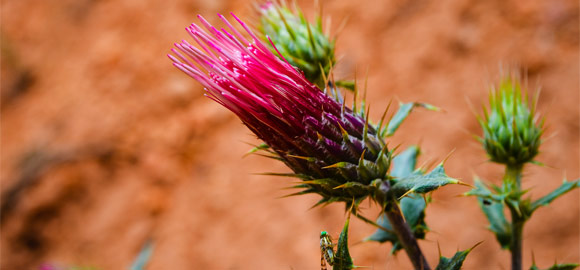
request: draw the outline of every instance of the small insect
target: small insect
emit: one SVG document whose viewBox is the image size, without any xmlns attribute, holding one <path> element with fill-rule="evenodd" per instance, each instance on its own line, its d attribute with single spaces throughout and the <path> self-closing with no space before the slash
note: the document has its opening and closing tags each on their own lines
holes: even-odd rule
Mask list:
<svg viewBox="0 0 580 270">
<path fill-rule="evenodd" d="M 327 270 L 326 263 L 327 263 L 331 266 L 335 265 L 334 264 L 335 255 L 334 250 L 334 245 L 331 237 L 326 231 L 322 231 L 320 235 L 320 239 L 321 261 L 321 270 Z"/>
</svg>

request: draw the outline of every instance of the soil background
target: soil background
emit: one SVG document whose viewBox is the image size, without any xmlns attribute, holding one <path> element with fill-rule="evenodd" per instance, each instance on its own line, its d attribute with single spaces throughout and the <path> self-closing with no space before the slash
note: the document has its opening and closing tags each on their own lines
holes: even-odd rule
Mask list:
<svg viewBox="0 0 580 270">
<path fill-rule="evenodd" d="M 257 156 L 242 157 L 256 140 L 234 115 L 203 96 L 202 86 L 173 67 L 166 56 L 174 42 L 189 38 L 184 29 L 202 13 L 210 22 L 219 23 L 216 14 L 233 12 L 248 22 L 255 18 L 250 1 L 150 0 L 2 0 L 1 141 L 1 270 L 29 270 L 45 267 L 105 269 L 128 269 L 146 242 L 151 241 L 154 250 L 145 269 L 320 269 L 319 232 L 326 229 L 337 238 L 345 218 L 342 204 L 308 210 L 319 199 L 315 195 L 280 199 L 294 180 L 255 175 L 260 172 L 288 172 L 282 164 Z M 528 75 L 529 89 L 542 88 L 538 110 L 546 117 L 547 131 L 538 160 L 548 166 L 527 166 L 523 184 L 534 199 L 557 187 L 564 177 L 579 178 L 579 1 L 467 0 L 439 1 L 417 0 L 366 1 L 323 1 L 325 17 L 331 16 L 331 33 L 348 17 L 348 21 L 336 44 L 340 60 L 336 76 L 363 79 L 368 68 L 368 92 L 372 119 L 378 120 L 390 100 L 428 102 L 446 110 L 440 113 L 416 110 L 391 140 L 391 145 L 422 145 L 421 163 L 436 163 L 455 150 L 446 164 L 448 174 L 471 184 L 475 174 L 490 182 L 499 183 L 503 167 L 487 163 L 485 153 L 472 136 L 481 132 L 468 104 L 472 102 L 479 113 L 490 85 L 497 80 L 501 65 Z M 433 267 L 438 261 L 438 243 L 445 256 L 485 241 L 468 256 L 463 269 L 509 269 L 509 252 L 500 250 L 475 199 L 459 196 L 469 188 L 462 186 L 446 186 L 435 192 L 426 217 L 431 231 L 421 245 Z M 579 262 L 579 193 L 577 189 L 538 211 L 524 229 L 524 267 L 530 267 L 533 253 L 537 264 L 544 269 L 554 262 Z M 350 226 L 351 254 L 357 265 L 378 269 L 411 269 L 405 254 L 389 255 L 390 244 L 357 243 L 375 229 L 355 219 Z M 311 19 L 315 5 L 307 0 L 298 3 Z M 378 209 L 363 205 L 366 216 L 377 217 Z"/>
</svg>

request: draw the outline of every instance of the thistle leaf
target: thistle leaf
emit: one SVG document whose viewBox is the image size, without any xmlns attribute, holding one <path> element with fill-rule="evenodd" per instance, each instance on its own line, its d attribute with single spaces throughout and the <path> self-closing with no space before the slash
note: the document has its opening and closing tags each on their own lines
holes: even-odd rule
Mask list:
<svg viewBox="0 0 580 270">
<path fill-rule="evenodd" d="M 385 214 L 381 214 L 377 220 L 377 224 L 389 230 L 390 231 L 386 231 L 382 229 L 378 229 L 371 235 L 367 237 L 363 240 L 364 242 L 369 241 L 374 241 L 378 242 L 383 243 L 388 241 L 393 243 L 394 246 L 394 244 L 399 242 L 397 237 L 386 215 Z M 396 251 L 392 251 L 393 254 Z"/>
<path fill-rule="evenodd" d="M 463 251 L 459 251 L 455 253 L 455 254 L 452 258 L 448 258 L 441 256 L 440 257 L 439 263 L 436 268 L 435 270 L 460 270 L 464 261 L 466 257 L 475 247 L 481 243 L 481 242 L 471 248 Z"/>
<path fill-rule="evenodd" d="M 420 150 L 418 146 L 411 146 L 403 152 L 399 154 L 393 158 L 393 167 L 391 170 L 390 175 L 397 178 L 401 178 L 409 176 L 414 170 L 417 162 L 417 158 L 420 153 Z"/>
<path fill-rule="evenodd" d="M 392 191 L 396 197 L 402 197 L 408 194 L 413 192 L 418 193 L 426 193 L 434 190 L 442 186 L 449 184 L 457 184 L 461 183 L 461 182 L 446 175 L 444 170 L 443 163 L 441 163 L 429 173 L 424 175 L 415 173 L 412 174 L 407 177 L 398 180 L 392 187 Z"/>
<path fill-rule="evenodd" d="M 578 180 L 571 181 L 571 182 L 564 180 L 561 186 L 556 189 L 548 194 L 533 202 L 532 201 L 531 208 L 531 212 L 535 211 L 538 208 L 542 206 L 546 206 L 547 205 L 560 196 L 576 188 L 580 187 L 580 179 L 576 179 Z"/>
<path fill-rule="evenodd" d="M 414 102 L 409 103 L 401 103 L 399 109 L 388 124 L 386 131 L 386 136 L 392 136 L 414 108 L 417 107 L 422 107 L 434 111 L 438 111 L 439 108 L 429 104 Z"/>
<path fill-rule="evenodd" d="M 579 264 L 572 263 L 560 264 L 555 263 L 555 264 L 548 268 L 544 270 L 572 270 L 576 269 L 579 265 Z M 535 263 L 531 266 L 530 270 L 543 270 L 543 269 L 538 268 Z"/>
<path fill-rule="evenodd" d="M 385 231 L 393 233 L 395 231 L 391 230 L 387 229 L 388 228 L 383 227 L 376 222 L 369 219 L 361 215 L 355 211 L 353 211 L 352 214 L 353 214 L 358 218 L 364 222 L 372 226 L 376 227 Z M 368 240 L 364 240 L 362 241 L 366 241 Z"/>
<path fill-rule="evenodd" d="M 333 270 L 349 270 L 354 268 L 353 261 L 350 255 L 348 247 L 348 230 L 350 218 L 350 213 L 345 223 L 342 231 L 339 237 L 336 253 L 334 260 Z"/>
<path fill-rule="evenodd" d="M 510 225 L 505 217 L 504 210 L 504 206 L 502 203 L 493 201 L 486 201 L 482 198 L 478 198 L 479 204 L 487 218 L 490 223 L 488 229 L 494 233 L 498 242 L 503 249 L 509 249 L 511 240 L 511 232 Z"/>
<path fill-rule="evenodd" d="M 427 204 L 424 198 L 418 195 L 412 195 L 414 196 L 406 197 L 401 200 L 400 204 L 406 221 L 411 227 L 416 237 L 420 235 L 419 239 L 423 239 L 426 229 L 427 229 L 424 218 L 425 218 L 425 209 Z"/>
<path fill-rule="evenodd" d="M 129 269 L 132 270 L 144 270 L 146 265 L 148 263 L 153 251 L 153 244 L 151 241 L 147 241 L 133 262 Z"/>
<path fill-rule="evenodd" d="M 466 196 L 476 196 L 483 200 L 487 201 L 486 202 L 491 200 L 497 202 L 502 203 L 506 197 L 508 195 L 506 194 L 496 194 L 489 190 L 481 180 L 477 177 L 474 180 L 475 188 L 463 194 Z"/>
<path fill-rule="evenodd" d="M 485 186 L 485 184 L 477 177 L 474 181 L 475 188 L 464 194 L 466 195 L 473 196 L 477 196 L 480 208 L 481 208 L 490 224 L 487 228 L 494 233 L 502 249 L 509 249 L 511 240 L 511 229 L 510 224 L 506 219 L 504 212 L 504 199 L 506 195 L 501 195 L 495 194 Z"/>
<path fill-rule="evenodd" d="M 414 234 L 417 239 L 424 239 L 427 230 L 427 226 L 424 219 L 425 215 L 426 202 L 422 197 L 415 194 L 404 198 L 400 202 L 401 211 Z M 412 146 L 400 154 L 394 157 L 393 162 L 393 167 L 391 175 L 395 177 L 408 177 L 414 172 L 416 164 L 416 159 L 420 152 L 419 147 L 415 146 Z M 389 241 L 394 245 L 391 251 L 393 254 L 402 248 L 397 237 L 393 232 L 391 224 L 384 214 L 377 219 L 377 224 L 387 229 L 391 229 L 388 231 L 379 228 L 370 236 L 363 241 L 375 241 L 383 243 Z"/>
<path fill-rule="evenodd" d="M 424 239 L 427 229 L 425 221 L 425 212 L 426 202 L 422 197 L 416 194 L 411 195 L 411 196 L 403 198 L 400 202 L 400 206 L 406 221 L 417 239 Z M 393 232 L 393 228 L 385 214 L 383 214 L 378 218 L 377 222 L 380 226 L 390 230 L 389 232 L 382 229 L 378 229 L 370 236 L 364 239 L 363 241 L 376 241 L 382 243 L 389 241 L 394 245 L 390 253 L 395 254 L 398 250 L 402 249 L 397 236 Z"/>
</svg>

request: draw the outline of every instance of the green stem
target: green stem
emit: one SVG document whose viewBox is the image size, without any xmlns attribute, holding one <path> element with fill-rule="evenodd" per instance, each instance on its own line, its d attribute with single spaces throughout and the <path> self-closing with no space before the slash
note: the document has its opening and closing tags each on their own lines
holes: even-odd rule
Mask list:
<svg viewBox="0 0 580 270">
<path fill-rule="evenodd" d="M 512 265 L 512 270 L 522 270 L 522 258 L 523 240 L 522 233 L 523 235 L 524 220 L 520 218 L 518 214 L 512 211 L 512 236 L 510 248 L 511 249 Z"/>
<path fill-rule="evenodd" d="M 415 270 L 429 270 L 431 269 L 419 246 L 417 241 L 413 233 L 408 225 L 405 221 L 403 215 L 400 210 L 396 202 L 397 201 L 391 201 L 385 208 L 385 212 L 392 226 L 394 231 L 407 254 L 413 265 Z"/>
<path fill-rule="evenodd" d="M 511 214 L 511 227 L 512 229 L 510 249 L 511 253 L 511 260 L 512 270 L 522 270 L 523 231 L 525 218 L 519 210 L 508 204 Z M 523 167 L 523 165 L 507 165 L 504 179 L 513 193 L 518 194 L 516 207 L 519 207 L 521 201 L 519 197 L 519 194 L 521 190 L 521 178 Z"/>
<path fill-rule="evenodd" d="M 505 176 L 504 177 L 504 181 L 506 181 L 511 184 L 513 184 L 515 188 L 516 188 L 518 192 L 521 190 L 521 174 L 523 169 L 523 165 L 507 165 L 506 168 Z"/>
</svg>

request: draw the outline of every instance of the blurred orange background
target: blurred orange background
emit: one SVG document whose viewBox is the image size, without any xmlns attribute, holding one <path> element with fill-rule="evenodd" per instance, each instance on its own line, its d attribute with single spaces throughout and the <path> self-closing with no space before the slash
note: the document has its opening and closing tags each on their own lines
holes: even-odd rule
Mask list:
<svg viewBox="0 0 580 270">
<path fill-rule="evenodd" d="M 253 175 L 260 172 L 288 172 L 282 164 L 256 156 L 242 157 L 256 140 L 233 114 L 203 96 L 202 86 L 173 67 L 166 56 L 174 42 L 189 38 L 184 28 L 202 14 L 211 22 L 218 23 L 217 13 L 234 12 L 247 22 L 256 18 L 250 1 L 150 0 L 2 0 L 1 161 L 1 268 L 6 270 L 39 269 L 42 264 L 127 270 L 149 238 L 154 248 L 146 269 L 319 269 L 319 232 L 326 229 L 337 238 L 345 218 L 342 204 L 308 210 L 319 198 L 314 195 L 280 199 L 294 180 Z M 500 64 L 515 66 L 528 74 L 530 89 L 542 88 L 538 111 L 545 115 L 548 128 L 538 159 L 548 167 L 527 165 L 523 185 L 535 199 L 557 187 L 565 174 L 571 180 L 579 177 L 579 3 L 571 0 L 536 1 L 416 0 L 366 1 L 322 1 L 325 16 L 332 16 L 331 33 L 345 18 L 349 19 L 336 44 L 340 61 L 336 70 L 342 78 L 363 80 L 368 67 L 368 93 L 372 118 L 376 121 L 390 100 L 429 102 L 446 110 L 439 113 L 416 110 L 401 127 L 389 145 L 421 145 L 423 152 L 419 163 L 438 162 L 455 149 L 446 166 L 449 175 L 472 184 L 474 174 L 497 185 L 503 173 L 501 166 L 487 163 L 484 151 L 471 135 L 482 132 L 468 106 L 469 101 L 480 111 L 490 85 L 498 78 Z M 509 269 L 509 252 L 500 250 L 474 198 L 460 196 L 469 187 L 448 185 L 435 192 L 427 211 L 427 223 L 432 230 L 420 244 L 434 268 L 438 260 L 438 242 L 445 256 L 483 241 L 466 259 L 464 269 Z M 544 269 L 554 262 L 579 262 L 579 190 L 575 190 L 536 212 L 524 230 L 524 267 L 530 267 L 533 251 L 537 264 Z M 411 269 L 405 253 L 389 256 L 390 244 L 357 243 L 375 229 L 355 219 L 350 226 L 351 253 L 356 265 L 379 269 Z M 301 8 L 313 19 L 314 6 L 310 1 L 298 1 Z M 378 209 L 363 204 L 365 215 L 372 218 L 378 216 Z"/>
</svg>

